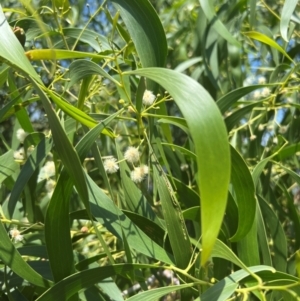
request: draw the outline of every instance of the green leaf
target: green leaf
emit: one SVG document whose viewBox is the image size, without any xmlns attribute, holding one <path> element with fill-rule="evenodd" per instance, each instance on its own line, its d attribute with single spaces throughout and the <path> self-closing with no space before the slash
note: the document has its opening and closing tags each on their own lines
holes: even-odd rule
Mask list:
<svg viewBox="0 0 300 301">
<path fill-rule="evenodd" d="M 45 89 L 46 92 L 57 105 L 60 109 L 64 111 L 65 113 L 73 118 L 80 123 L 90 128 L 91 128 L 98 124 L 95 120 L 84 112 L 75 107 L 62 99 L 60 96 L 48 89 Z M 103 134 L 105 134 L 111 137 L 114 137 L 114 135 L 111 131 L 111 130 L 104 128 L 103 130 Z"/>
<path fill-rule="evenodd" d="M 135 213 L 126 210 L 122 210 L 123 213 L 136 225 L 145 233 L 155 242 L 159 245 L 164 247 L 165 250 L 171 253 L 172 251 L 171 249 L 166 246 L 166 244 L 164 244 L 165 236 L 166 232 L 164 227 L 153 222 L 147 218 Z"/>
<path fill-rule="evenodd" d="M 8 64 L 11 65 L 18 70 L 20 70 L 28 74 L 38 82 L 42 83 L 40 78 L 25 55 L 24 50 L 9 25 L 3 13 L 1 5 L 0 6 L 0 25 L 1 23 L 0 32 L 0 59 L 7 61 Z"/>
<path fill-rule="evenodd" d="M 245 162 L 238 152 L 231 146 L 231 160 L 232 164 L 231 175 L 231 181 L 233 186 L 235 198 L 238 206 L 238 212 L 239 220 L 237 232 L 229 239 L 232 241 L 237 241 L 244 237 L 250 230 L 255 219 L 256 205 L 255 193 L 255 189 L 251 174 Z"/>
<path fill-rule="evenodd" d="M 247 267 L 239 258 L 228 246 L 218 239 L 217 239 L 213 250 L 212 253 L 212 257 L 216 257 L 225 259 L 233 263 L 239 267 L 243 269 L 247 270 Z"/>
<path fill-rule="evenodd" d="M 261 255 L 261 262 L 264 264 L 272 266 L 271 252 L 270 249 L 269 238 L 267 234 L 266 224 L 264 220 L 260 206 L 258 204 L 257 209 L 257 213 L 256 217 L 257 223 L 257 232 L 259 247 Z"/>
<path fill-rule="evenodd" d="M 248 276 L 250 276 L 248 272 L 244 270 L 240 270 L 231 274 L 227 277 L 223 279 L 203 293 L 199 300 L 204 301 L 224 301 L 228 299 L 234 292 L 235 290 L 239 285 L 239 281 L 241 281 Z M 261 266 L 257 266 L 249 267 L 249 271 L 253 272 L 251 273 L 256 273 L 260 271 L 269 271 L 274 272 L 274 269 L 271 267 L 260 265 Z"/>
<path fill-rule="evenodd" d="M 73 187 L 73 182 L 64 168 L 60 174 L 60 175 L 47 210 L 45 225 L 45 236 L 50 265 L 55 281 L 58 281 L 68 276 L 75 271 L 74 266 L 72 244 L 70 235 L 69 214 L 69 203 L 71 194 Z M 82 138 L 76 146 L 76 150 L 81 161 L 82 160 L 93 144 L 105 126 L 119 114 L 124 110 L 120 110 L 120 111 L 112 115 L 92 129 Z M 61 262 L 65 262 L 62 266 Z"/>
<path fill-rule="evenodd" d="M 187 208 L 199 205 L 199 195 L 190 187 L 179 180 L 173 177 L 172 180 L 172 181 L 175 185 L 175 189 L 177 194 L 178 194 L 180 203 L 183 203 L 186 209 Z M 199 222 L 199 218 L 195 221 Z"/>
<path fill-rule="evenodd" d="M 106 266 L 100 267 L 86 270 L 76 273 L 66 278 L 59 282 L 35 300 L 38 301 L 44 301 L 63 300 L 67 300 L 73 295 L 80 290 L 85 289 L 97 283 L 106 278 L 119 274 L 123 274 L 131 271 L 134 269 L 138 269 L 161 268 L 155 265 L 129 264 L 116 264 L 118 265 Z"/>
<path fill-rule="evenodd" d="M 288 32 L 288 28 L 291 17 L 298 3 L 299 3 L 298 0 L 285 0 L 284 3 L 281 14 L 280 25 L 280 32 L 283 39 L 287 42 L 288 42 L 288 35 L 287 37 Z"/>
<path fill-rule="evenodd" d="M 151 116 L 160 118 L 156 121 L 160 124 L 169 124 L 174 125 L 180 128 L 188 134 L 189 132 L 187 125 L 187 123 L 183 118 L 170 116 L 166 116 L 151 114 L 145 114 L 145 116 Z"/>
<path fill-rule="evenodd" d="M 203 61 L 203 58 L 201 57 L 195 57 L 183 62 L 177 66 L 174 70 L 178 72 L 183 72 L 187 69 L 196 64 Z"/>
<path fill-rule="evenodd" d="M 282 226 L 279 219 L 274 211 L 270 205 L 261 197 L 259 197 L 259 202 L 264 219 L 264 221 L 268 226 L 269 231 L 272 238 L 274 242 L 273 255 L 273 267 L 280 271 L 285 272 L 287 267 L 287 240 Z"/>
<path fill-rule="evenodd" d="M 115 80 L 115 78 L 111 76 L 98 65 L 95 63 L 91 61 L 87 60 L 77 60 L 71 64 L 69 68 L 70 81 L 68 84 L 69 87 L 73 85 L 79 81 L 80 80 L 91 75 L 100 75 L 110 80 L 118 86 L 121 84 L 119 82 Z"/>
<path fill-rule="evenodd" d="M 2 86 L 5 82 L 6 81 L 8 76 L 8 72 L 10 68 L 8 65 L 4 64 L 3 63 L 1 67 L 0 65 L 0 86 Z M 1 117 L 0 119 L 1 121 Z"/>
<path fill-rule="evenodd" d="M 192 220 L 198 222 L 200 219 L 200 208 L 199 206 L 197 207 L 192 207 L 183 211 L 183 217 L 186 219 Z"/>
<path fill-rule="evenodd" d="M 295 64 L 291 57 L 287 54 L 283 48 L 277 44 L 274 40 L 263 34 L 255 31 L 251 31 L 249 32 L 244 32 L 244 35 L 250 38 L 257 40 L 266 44 L 273 48 L 274 48 L 284 55 L 287 58 L 294 64 Z"/>
<path fill-rule="evenodd" d="M 38 85 L 42 83 L 40 78 L 35 71 L 24 54 L 22 47 L 11 30 L 3 14 L 2 10 L 0 10 L 0 21 L 2 25 L 0 28 L 0 57 L 2 57 L 19 70 L 21 70 L 27 74 L 40 97 L 48 118 L 56 149 L 63 163 L 68 170 L 69 174 L 73 179 L 76 187 L 80 195 L 83 202 L 87 202 L 87 191 L 84 174 L 78 157 L 74 149 L 63 130 L 56 114 L 48 98 L 42 89 L 43 86 Z"/>
<path fill-rule="evenodd" d="M 294 243 L 295 249 L 300 249 L 300 239 L 299 235 L 300 231 L 300 221 L 299 212 L 294 203 L 294 199 L 292 197 L 290 192 L 283 186 L 281 188 L 287 201 L 287 207 L 289 215 L 289 219 L 292 221 L 293 225 L 294 239 Z M 291 175 L 292 175 L 292 178 L 296 179 L 296 182 L 299 183 L 299 176 L 295 173 L 286 169 L 287 172 Z"/>
<path fill-rule="evenodd" d="M 277 153 L 275 153 L 270 156 L 260 161 L 259 162 L 253 169 L 252 174 L 252 176 L 255 187 L 259 184 L 260 176 L 263 171 L 268 163 L 276 154 Z"/>
<path fill-rule="evenodd" d="M 256 20 L 256 4 L 257 0 L 250 0 L 250 25 L 252 30 L 255 26 Z"/>
<path fill-rule="evenodd" d="M 119 164 L 120 169 L 120 173 L 124 194 L 124 198 L 125 204 L 123 204 L 123 208 L 131 211 L 145 217 L 150 220 L 161 226 L 161 224 L 157 216 L 154 212 L 150 204 L 144 196 L 141 191 L 131 179 L 130 176 L 130 170 L 122 154 L 118 144 L 116 144 L 116 147 Z"/>
<path fill-rule="evenodd" d="M 31 155 L 29 156 L 21 170 L 20 174 L 19 174 L 14 186 L 11 192 L 8 204 L 8 210 L 10 217 L 12 217 L 15 209 L 16 204 L 20 197 L 27 183 L 30 179 L 34 172 L 38 169 L 40 164 L 46 157 L 50 151 L 52 146 L 52 141 L 48 139 L 44 138 L 33 151 Z"/>
<path fill-rule="evenodd" d="M 137 251 L 148 256 L 169 264 L 175 264 L 171 254 L 167 253 L 163 248 L 156 243 L 135 225 L 113 202 L 91 178 L 87 175 L 91 212 L 98 222 L 99 222 L 109 231 L 120 239 L 122 239 L 122 229 L 126 233 L 125 229 L 130 229 L 127 233 L 127 240 L 130 246 Z"/>
<path fill-rule="evenodd" d="M 283 281 L 298 282 L 299 285 L 299 278 L 292 275 L 281 272 L 276 271 L 274 268 L 269 267 L 269 269 L 261 270 L 263 271 L 258 271 L 257 274 L 263 281 L 267 282 L 276 280 Z M 246 276 L 248 277 L 243 280 L 243 283 L 245 283 L 249 281 L 251 276 Z"/>
<path fill-rule="evenodd" d="M 26 52 L 26 55 L 28 59 L 32 61 L 47 60 L 61 60 L 66 59 L 85 58 L 106 59 L 110 59 L 110 57 L 106 55 L 96 54 L 88 52 L 81 52 L 72 50 L 50 49 L 33 49 L 35 50 L 30 50 Z"/>
<path fill-rule="evenodd" d="M 43 105 L 47 114 L 56 150 L 59 156 L 67 170 L 74 183 L 79 194 L 88 211 L 88 196 L 85 177 L 78 155 L 75 150 L 65 133 L 53 108 L 47 96 L 36 82 L 32 79 L 32 83 L 35 87 L 41 99 Z"/>
<path fill-rule="evenodd" d="M 274 160 L 278 161 L 282 161 L 286 159 L 287 158 L 294 156 L 296 153 L 300 151 L 300 144 L 298 143 L 294 143 L 296 144 L 291 144 L 285 147 L 281 150 L 280 151 L 275 157 L 274 155 Z"/>
<path fill-rule="evenodd" d="M 258 105 L 264 101 L 262 99 L 261 101 L 253 102 L 248 105 L 246 105 L 243 107 L 237 110 L 225 118 L 225 122 L 228 132 L 230 132 L 236 125 L 246 114 L 251 112 L 255 107 L 260 106 Z"/>
<path fill-rule="evenodd" d="M 223 114 L 233 105 L 240 99 L 244 96 L 258 89 L 265 87 L 272 87 L 275 85 L 273 84 L 265 84 L 263 85 L 253 85 L 244 87 L 231 91 L 218 99 L 217 102 L 216 102 L 222 114 Z"/>
<path fill-rule="evenodd" d="M 255 216 L 255 219 L 250 230 L 247 234 L 247 235 L 237 242 L 237 250 L 239 257 L 247 266 L 256 265 L 260 263 L 259 245 L 258 242 L 257 237 L 258 233 L 257 226 L 257 219 Z"/>
<path fill-rule="evenodd" d="M 177 200 L 171 184 L 166 176 L 153 151 L 153 149 L 150 149 L 150 153 L 151 163 L 153 170 L 153 179 L 157 186 L 158 191 L 161 202 L 162 207 L 168 235 L 172 249 L 176 262 L 176 266 L 182 269 L 187 268 L 191 258 L 192 254 L 192 250 L 188 234 L 182 213 L 178 200 Z"/>
<path fill-rule="evenodd" d="M 148 0 L 133 0 L 129 1 L 125 0 L 110 0 L 120 12 L 120 14 L 127 28 L 135 46 L 143 67 L 164 67 L 165 65 L 167 53 L 167 43 L 163 27 L 157 14 Z"/>
<path fill-rule="evenodd" d="M 69 0 L 53 0 L 54 5 L 56 9 L 58 12 L 59 13 L 65 14 L 70 9 L 70 5 Z"/>
<path fill-rule="evenodd" d="M 220 229 L 226 207 L 227 193 L 230 176 L 230 156 L 229 145 L 227 139 L 227 132 L 221 114 L 214 101 L 208 93 L 202 86 L 192 79 L 180 73 L 171 70 L 158 68 L 149 68 L 133 71 L 128 73 L 147 77 L 157 82 L 165 88 L 175 100 L 187 122 L 195 147 L 195 151 L 199 171 L 197 175 L 199 186 L 201 201 L 202 242 L 203 248 L 201 263 L 204 265 L 208 259 Z"/>
<path fill-rule="evenodd" d="M 19 253 L 23 256 L 30 256 L 43 258 L 48 259 L 48 255 L 46 249 L 47 248 L 43 245 L 30 245 L 26 246 L 20 247 L 17 249 Z"/>
<path fill-rule="evenodd" d="M 24 130 L 25 131 L 29 133 L 34 131 L 29 117 L 27 112 L 25 108 L 21 106 L 20 110 L 16 111 L 15 114 L 17 118 L 20 125 Z M 19 92 L 15 83 L 12 75 L 10 71 L 8 78 L 8 82 L 11 96 L 12 99 L 18 99 L 18 102 L 16 103 L 22 103 L 22 97 Z"/>
<path fill-rule="evenodd" d="M 94 31 L 85 28 L 84 30 L 80 28 L 74 28 L 68 27 L 70 28 L 63 28 L 63 33 L 66 37 L 70 37 L 77 40 L 79 36 L 79 41 L 86 43 L 90 46 L 97 52 L 99 53 L 99 52 L 107 50 L 111 50 L 111 48 L 108 43 L 106 37 Z M 57 48 L 57 43 L 56 46 Z"/>
<path fill-rule="evenodd" d="M 0 253 L 0 257 L 1 261 L 9 267 L 18 275 L 22 278 L 25 279 L 34 285 L 45 288 L 49 288 L 52 284 L 52 282 L 44 278 L 30 267 L 21 256 L 9 238 L 7 232 L 4 227 L 0 219 L 0 236 L 1 242 Z"/>
<path fill-rule="evenodd" d="M 73 183 L 70 179 L 69 175 L 65 169 L 61 173 L 48 206 L 45 219 L 45 237 L 48 256 L 54 281 L 57 282 L 75 272 L 72 245 L 70 234 L 69 217 L 69 200 L 73 187 Z"/>
<path fill-rule="evenodd" d="M 197 158 L 195 154 L 196 153 L 194 153 L 188 149 L 177 145 L 175 144 L 171 144 L 162 142 L 161 144 L 164 146 L 168 146 L 172 149 L 174 150 L 174 149 L 179 151 L 181 153 L 187 156 L 192 160 L 195 160 L 195 162 Z"/>
<path fill-rule="evenodd" d="M 33 97 L 29 99 L 28 100 L 21 103 L 19 103 L 19 98 L 16 98 L 12 100 L 3 106 L 1 110 L 0 108 L 0 122 L 1 122 L 7 119 L 14 114 L 19 110 L 23 109 L 31 103 L 36 101 L 40 99 L 37 97 Z"/>
<path fill-rule="evenodd" d="M 0 183 L 2 183 L 5 179 L 13 174 L 19 170 L 19 164 L 15 162 L 14 157 L 14 151 L 12 150 L 10 150 L 1 156 L 0 157 Z"/>
<path fill-rule="evenodd" d="M 208 0 L 199 0 L 199 1 L 204 12 L 207 18 L 212 24 L 213 28 L 217 31 L 219 35 L 230 43 L 239 47 L 241 46 L 239 42 L 234 38 L 225 26 L 219 19 L 217 15 L 215 13 L 213 5 L 213 2 L 212 2 Z"/>
<path fill-rule="evenodd" d="M 132 301 L 141 301 L 139 300 L 148 301 L 155 301 L 160 300 L 160 298 L 172 292 L 186 288 L 191 287 L 195 284 L 193 283 L 187 283 L 189 284 L 175 285 L 170 285 L 170 286 L 153 289 L 146 291 L 140 293 L 125 300 Z"/>
</svg>

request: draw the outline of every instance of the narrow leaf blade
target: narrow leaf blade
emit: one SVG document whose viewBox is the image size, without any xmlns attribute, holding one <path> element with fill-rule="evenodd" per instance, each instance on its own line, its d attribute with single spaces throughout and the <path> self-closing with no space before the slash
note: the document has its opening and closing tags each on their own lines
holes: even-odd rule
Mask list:
<svg viewBox="0 0 300 301">
<path fill-rule="evenodd" d="M 229 145 L 227 139 L 227 132 L 221 114 L 214 101 L 208 93 L 202 86 L 192 79 L 180 73 L 171 70 L 159 68 L 148 68 L 134 71 L 128 73 L 147 77 L 157 82 L 171 94 L 187 121 L 195 146 L 198 168 L 199 168 L 198 179 L 200 190 L 201 200 L 202 241 L 203 249 L 201 262 L 203 265 L 207 261 L 215 243 L 223 218 L 226 207 L 227 197 L 227 193 L 230 175 L 230 156 Z"/>
</svg>

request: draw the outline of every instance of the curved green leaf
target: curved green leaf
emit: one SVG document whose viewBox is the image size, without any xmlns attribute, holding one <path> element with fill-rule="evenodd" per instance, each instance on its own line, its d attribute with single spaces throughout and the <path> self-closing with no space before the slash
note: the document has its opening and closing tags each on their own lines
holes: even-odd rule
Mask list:
<svg viewBox="0 0 300 301">
<path fill-rule="evenodd" d="M 251 174 L 246 164 L 243 159 L 237 151 L 231 146 L 231 160 L 232 164 L 231 175 L 231 181 L 233 185 L 234 193 L 235 197 L 238 207 L 238 212 L 239 220 L 237 232 L 229 239 L 232 241 L 237 241 L 245 236 L 250 230 L 255 219 L 256 205 L 255 193 L 255 189 Z"/>
<path fill-rule="evenodd" d="M 291 17 L 296 7 L 299 2 L 298 0 L 285 0 L 284 3 L 281 14 L 280 25 L 280 31 L 281 35 L 286 42 L 288 42 L 288 35 L 287 37 L 288 32 L 288 28 Z"/>
<path fill-rule="evenodd" d="M 245 107 L 240 108 L 225 118 L 225 123 L 228 131 L 230 132 L 234 127 L 246 114 L 250 112 L 256 107 L 260 105 L 263 101 L 263 100 L 255 102 L 250 102 L 250 104 L 243 106 Z"/>
<path fill-rule="evenodd" d="M 134 269 L 142 269 L 157 268 L 161 268 L 160 266 L 147 264 L 118 264 L 116 265 L 99 267 L 81 271 L 70 276 L 66 278 L 59 282 L 51 288 L 38 298 L 35 300 L 38 301 L 68 300 L 72 295 L 81 290 L 89 287 L 97 283 L 106 278 L 119 274 L 124 274 L 133 270 Z"/>
<path fill-rule="evenodd" d="M 34 285 L 47 288 L 51 286 L 52 282 L 44 278 L 29 266 L 21 256 L 9 238 L 7 232 L 4 227 L 0 219 L 0 237 L 1 241 L 0 250 L 0 258 L 2 262 L 8 266 L 18 275 L 22 278 L 25 279 Z"/>
<path fill-rule="evenodd" d="M 216 257 L 225 259 L 233 263 L 237 266 L 243 269 L 247 270 L 247 267 L 238 257 L 228 246 L 218 239 L 217 239 L 213 250 L 212 253 L 212 257 Z"/>
<path fill-rule="evenodd" d="M 178 72 L 183 72 L 187 69 L 196 64 L 203 61 L 203 58 L 201 57 L 195 57 L 183 62 L 177 66 L 174 70 Z"/>
<path fill-rule="evenodd" d="M 240 270 L 231 274 L 227 277 L 223 279 L 216 284 L 212 287 L 210 288 L 201 295 L 201 301 L 223 301 L 228 300 L 229 297 L 233 294 L 235 290 L 239 285 L 239 281 L 241 281 L 248 276 L 250 276 L 248 272 L 244 270 Z M 274 272 L 274 269 L 272 267 L 260 265 L 261 266 L 257 266 L 249 267 L 249 271 L 253 272 L 251 273 L 256 273 L 262 271 L 269 271 Z"/>
<path fill-rule="evenodd" d="M 138 214 L 133 213 L 132 211 L 122 210 L 123 213 L 136 225 L 154 241 L 159 245 L 164 247 L 165 250 L 171 253 L 172 252 L 171 248 L 168 247 L 170 246 L 166 246 L 165 239 L 166 232 L 165 227 L 165 225 L 159 225 L 155 223 L 147 218 Z"/>
<path fill-rule="evenodd" d="M 0 59 L 4 60 L 9 62 L 9 65 L 13 65 L 17 69 L 22 71 L 28 74 L 38 82 L 42 84 L 42 81 L 25 55 L 23 48 L 10 27 L 3 13 L 1 5 L 0 6 L 0 25 L 1 23 L 0 30 Z"/>
<path fill-rule="evenodd" d="M 153 149 L 150 149 L 151 154 L 150 156 L 153 169 L 153 179 L 157 186 L 158 191 L 161 202 L 162 207 L 168 235 L 177 266 L 182 269 L 187 268 L 191 258 L 192 254 L 192 250 L 190 242 L 189 237 L 183 217 L 181 209 L 172 187 L 165 173 L 159 163 L 154 153 Z"/>
<path fill-rule="evenodd" d="M 285 50 L 280 46 L 272 39 L 265 35 L 259 32 L 253 31 L 249 31 L 251 32 L 246 32 L 243 34 L 250 38 L 257 40 L 266 44 L 273 48 L 274 48 L 284 55 L 287 58 L 294 64 L 295 64 L 291 57 L 287 54 Z"/>
<path fill-rule="evenodd" d="M 296 153 L 300 151 L 300 143 L 294 143 L 296 144 L 292 144 L 285 147 L 281 150 L 279 152 L 275 157 L 274 155 L 274 160 L 278 161 L 282 161 L 292 156 L 296 155 Z"/>
<path fill-rule="evenodd" d="M 15 153 L 11 150 L 10 150 L 1 156 L 0 157 L 0 184 L 8 177 L 10 176 L 20 169 L 19 164 L 15 162 L 13 155 Z"/>
<path fill-rule="evenodd" d="M 164 67 L 165 65 L 167 53 L 167 43 L 163 27 L 157 14 L 148 0 L 133 0 L 129 1 L 125 0 L 110 0 L 120 12 L 120 14 L 129 32 L 135 46 L 143 67 Z"/>
<path fill-rule="evenodd" d="M 169 124 L 174 125 L 180 128 L 187 133 L 189 133 L 189 132 L 186 121 L 183 118 L 170 116 L 166 116 L 156 115 L 158 118 L 159 117 L 161 118 L 157 120 L 158 123 L 165 124 Z M 145 114 L 146 117 L 146 115 L 151 116 L 155 116 L 155 115 L 153 114 Z"/>
<path fill-rule="evenodd" d="M 82 52 L 70 50 L 52 49 L 35 49 L 26 52 L 26 56 L 27 56 L 29 60 L 33 61 L 44 60 L 59 60 L 66 59 L 85 58 L 105 59 L 109 59 L 110 57 L 104 55 L 91 53 L 87 52 Z"/>
<path fill-rule="evenodd" d="M 167 146 L 168 146 L 172 149 L 177 149 L 180 153 L 184 154 L 190 158 L 192 160 L 196 160 L 197 158 L 195 154 L 191 151 L 183 147 L 179 146 L 175 144 L 166 143 L 162 142 L 161 144 Z"/>
<path fill-rule="evenodd" d="M 258 235 L 258 230 L 257 217 L 255 217 L 254 221 L 250 230 L 247 234 L 247 235 L 237 242 L 237 252 L 239 257 L 247 266 L 256 265 L 260 263 L 260 259 L 259 244 L 257 239 Z"/>
<path fill-rule="evenodd" d="M 274 254 L 273 255 L 273 266 L 278 270 L 284 272 L 286 271 L 287 263 L 287 242 L 285 234 L 282 226 L 279 219 L 274 211 L 270 205 L 261 197 L 259 197 L 259 202 L 264 219 L 263 221 L 267 224 L 272 238 L 274 242 L 273 249 Z"/>
<path fill-rule="evenodd" d="M 207 18 L 212 24 L 213 28 L 218 32 L 218 34 L 230 43 L 239 47 L 241 46 L 239 42 L 233 37 L 225 26 L 218 18 L 214 11 L 213 2 L 209 0 L 199 0 L 202 8 Z"/>
<path fill-rule="evenodd" d="M 157 216 L 153 210 L 150 204 L 140 190 L 136 185 L 130 178 L 130 170 L 127 164 L 124 160 L 124 158 L 118 145 L 116 145 L 117 154 L 119 163 L 120 171 L 120 175 L 123 187 L 125 204 L 123 206 L 124 209 L 129 210 L 146 218 L 152 221 L 161 226 L 161 224 Z"/>
<path fill-rule="evenodd" d="M 71 64 L 69 68 L 70 82 L 68 83 L 68 87 L 72 86 L 73 84 L 86 77 L 91 75 L 95 75 L 95 74 L 103 76 L 110 80 L 118 86 L 121 84 L 115 79 L 115 78 L 111 76 L 98 65 L 94 62 L 88 60 L 84 60 L 80 59 L 81 60 L 77 60 L 72 63 Z"/>
<path fill-rule="evenodd" d="M 257 213 L 256 217 L 257 223 L 257 234 L 259 245 L 261 256 L 261 262 L 264 264 L 272 266 L 271 252 L 270 249 L 269 238 L 267 234 L 266 224 L 262 214 L 262 211 L 259 202 L 257 205 Z"/>
<path fill-rule="evenodd" d="M 52 91 L 48 89 L 45 89 L 46 92 L 62 111 L 63 111 L 68 115 L 73 118 L 80 123 L 87 126 L 87 127 L 91 128 L 97 125 L 98 123 L 91 117 L 84 112 L 72 105 L 65 101 L 58 95 Z M 116 136 L 112 133 L 112 131 L 106 128 L 103 128 L 103 132 L 102 133 L 107 135 L 111 137 L 112 137 Z"/>
<path fill-rule="evenodd" d="M 63 33 L 66 37 L 70 37 L 77 40 L 79 36 L 79 41 L 86 43 L 96 50 L 96 52 L 99 52 L 107 50 L 111 50 L 111 48 L 107 41 L 106 37 L 97 33 L 96 32 L 85 28 L 84 30 L 80 28 L 73 28 L 69 27 L 67 28 L 63 28 Z"/>
<path fill-rule="evenodd" d="M 58 281 L 70 275 L 74 270 L 74 266 L 72 244 L 70 235 L 69 214 L 69 203 L 71 194 L 73 187 L 73 182 L 64 168 L 59 177 L 46 213 L 45 230 L 45 236 L 50 265 L 55 281 Z M 85 155 L 90 149 L 94 142 L 98 137 L 103 128 L 108 125 L 108 123 L 124 110 L 121 110 L 114 114 L 113 114 L 93 128 L 82 138 L 76 146 L 76 151 L 81 161 L 82 161 Z M 61 262 L 65 262 L 62 266 Z"/>
<path fill-rule="evenodd" d="M 47 250 L 52 273 L 55 282 L 59 281 L 64 278 L 75 272 L 74 265 L 72 245 L 70 234 L 69 217 L 69 200 L 73 188 L 73 184 L 65 168 L 61 173 L 48 206 L 45 219 L 45 237 Z"/>
<path fill-rule="evenodd" d="M 244 87 L 231 91 L 225 95 L 219 98 L 216 102 L 220 110 L 223 114 L 236 102 L 244 96 L 258 89 L 265 87 L 272 87 L 275 85 L 273 84 L 266 84 L 262 85 L 253 85 Z"/>
<path fill-rule="evenodd" d="M 74 149 L 62 128 L 58 118 L 48 98 L 42 89 L 44 88 L 41 80 L 26 57 L 21 45 L 10 28 L 1 9 L 0 11 L 0 22 L 2 25 L 0 28 L 0 57 L 4 58 L 11 65 L 27 74 L 40 97 L 48 118 L 56 149 L 63 163 L 66 167 L 70 175 L 73 179 L 76 187 L 83 201 L 87 203 L 87 190 L 83 171 L 78 157 Z"/>
<path fill-rule="evenodd" d="M 250 0 L 250 25 L 252 30 L 255 26 L 256 20 L 256 4 L 257 0 Z"/>
<path fill-rule="evenodd" d="M 48 98 L 39 85 L 32 79 L 32 85 L 36 87 L 37 92 L 40 97 L 48 117 L 49 123 L 51 129 L 56 150 L 59 156 L 73 181 L 80 196 L 82 200 L 85 204 L 88 211 L 88 196 L 85 177 L 82 166 L 77 153 L 66 135 L 54 110 Z"/>
<path fill-rule="evenodd" d="M 229 145 L 227 139 L 227 132 L 221 114 L 214 101 L 208 93 L 202 86 L 192 79 L 183 74 L 171 70 L 158 68 L 148 68 L 129 72 L 127 74 L 135 74 L 147 77 L 157 82 L 170 93 L 179 107 L 188 124 L 195 146 L 195 150 L 199 170 L 198 175 L 198 179 L 201 197 L 202 242 L 203 248 L 201 263 L 204 264 L 208 259 L 220 229 L 226 206 L 227 196 L 230 174 L 230 156 Z"/>
<path fill-rule="evenodd" d="M 187 283 L 189 284 L 175 285 L 170 285 L 170 286 L 153 289 L 137 294 L 134 296 L 127 299 L 129 301 L 141 301 L 139 300 L 148 301 L 155 301 L 160 300 L 160 298 L 172 292 L 186 288 L 191 287 L 195 284 L 193 283 Z"/>
<path fill-rule="evenodd" d="M 44 138 L 33 151 L 32 153 L 26 161 L 19 175 L 11 192 L 8 204 L 8 212 L 12 218 L 16 203 L 19 199 L 22 192 L 25 186 L 35 171 L 35 170 L 39 168 L 40 163 L 44 160 L 50 151 L 52 146 L 52 141 L 48 139 Z"/>
<path fill-rule="evenodd" d="M 170 254 L 155 242 L 142 231 L 123 213 L 103 191 L 91 178 L 87 175 L 91 212 L 95 219 L 103 225 L 110 232 L 120 239 L 122 239 L 122 230 L 129 229 L 131 230 L 127 232 L 127 241 L 132 248 L 148 256 L 169 264 L 174 264 L 174 260 Z"/>
</svg>

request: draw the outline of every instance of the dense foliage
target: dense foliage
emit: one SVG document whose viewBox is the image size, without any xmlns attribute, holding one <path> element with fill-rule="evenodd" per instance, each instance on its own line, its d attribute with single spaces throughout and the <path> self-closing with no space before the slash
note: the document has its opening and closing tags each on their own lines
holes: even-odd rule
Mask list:
<svg viewBox="0 0 300 301">
<path fill-rule="evenodd" d="M 225 1 L 193 0 L 183 1 L 149 0 L 74 1 L 68 0 L 3 1 L 0 10 L 0 251 L 0 300 L 196 300 L 208 301 L 233 300 L 300 300 L 300 198 L 299 155 L 300 101 L 298 93 L 299 79 L 299 3 L 294 0 L 279 1 L 233 0 Z"/>
</svg>

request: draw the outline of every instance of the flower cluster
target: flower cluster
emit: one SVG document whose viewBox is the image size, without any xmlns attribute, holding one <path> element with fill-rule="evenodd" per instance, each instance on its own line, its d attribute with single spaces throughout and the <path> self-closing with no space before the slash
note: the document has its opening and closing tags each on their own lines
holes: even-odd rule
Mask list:
<svg viewBox="0 0 300 301">
<path fill-rule="evenodd" d="M 125 151 L 124 156 L 125 160 L 130 163 L 136 163 L 138 162 L 140 158 L 140 154 L 137 148 L 131 146 Z"/>
<path fill-rule="evenodd" d="M 25 152 L 24 147 L 19 148 L 18 150 L 14 151 L 14 155 L 13 155 L 15 160 L 21 160 L 21 161 L 25 159 Z"/>
<path fill-rule="evenodd" d="M 14 151 L 14 159 L 18 161 L 22 161 L 26 159 L 34 150 L 34 146 L 32 145 L 25 150 L 23 146 L 21 146 L 18 150 Z M 16 131 L 16 137 L 18 141 L 22 144 L 23 144 L 25 139 L 28 135 L 28 133 L 26 132 L 21 128 Z"/>
<path fill-rule="evenodd" d="M 19 230 L 15 227 L 13 229 L 9 231 L 10 234 L 15 243 L 19 242 L 23 240 L 23 235 L 21 235 Z"/>
<path fill-rule="evenodd" d="M 124 158 L 128 163 L 132 164 L 134 169 L 131 172 L 131 178 L 135 183 L 139 183 L 143 181 L 149 173 L 149 169 L 147 165 L 141 165 L 136 167 L 135 164 L 139 162 L 140 160 L 140 153 L 137 147 L 129 146 L 125 152 L 124 154 Z M 112 157 L 111 157 L 104 160 L 104 165 L 105 171 L 109 174 L 115 173 L 119 170 L 119 166 L 116 158 Z"/>
<path fill-rule="evenodd" d="M 21 142 L 19 143 L 24 143 L 25 138 L 27 137 L 28 133 L 26 132 L 21 128 L 17 130 L 16 135 L 17 139 Z"/>
<path fill-rule="evenodd" d="M 154 102 L 156 98 L 156 97 L 153 93 L 152 91 L 146 90 L 145 91 L 143 95 L 143 104 L 146 106 L 151 106 Z"/>
<path fill-rule="evenodd" d="M 142 182 L 148 174 L 149 173 L 149 169 L 147 165 L 142 165 L 138 167 L 135 167 L 133 171 L 131 173 L 131 178 L 133 182 L 138 183 Z"/>
<path fill-rule="evenodd" d="M 55 165 L 53 161 L 47 161 L 45 165 L 41 168 L 38 177 L 38 182 L 39 182 L 45 179 L 47 180 L 55 175 Z"/>
<path fill-rule="evenodd" d="M 111 158 L 105 159 L 103 165 L 104 163 L 104 168 L 107 173 L 109 174 L 117 172 L 119 169 L 118 162 L 117 164 L 117 159 L 112 157 Z"/>
<path fill-rule="evenodd" d="M 45 185 L 45 188 L 49 197 L 50 198 L 51 198 L 54 191 L 54 189 L 56 185 L 56 181 L 52 180 L 53 179 L 48 179 Z"/>
<path fill-rule="evenodd" d="M 258 84 L 263 85 L 267 83 L 267 78 L 261 75 L 259 76 L 253 76 L 253 75 L 248 77 L 244 80 L 243 85 L 244 87 Z M 266 87 L 255 90 L 253 93 L 249 94 L 252 95 L 250 96 L 257 100 L 259 99 L 268 97 L 271 93 L 271 92 L 270 88 Z"/>
<path fill-rule="evenodd" d="M 259 89 L 255 91 L 254 90 L 253 97 L 255 99 L 265 98 L 267 97 L 271 94 L 271 90 L 267 87 L 264 88 L 260 89 Z"/>
</svg>

